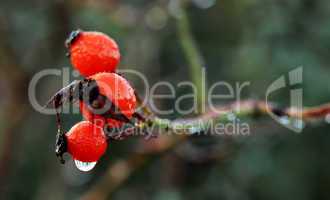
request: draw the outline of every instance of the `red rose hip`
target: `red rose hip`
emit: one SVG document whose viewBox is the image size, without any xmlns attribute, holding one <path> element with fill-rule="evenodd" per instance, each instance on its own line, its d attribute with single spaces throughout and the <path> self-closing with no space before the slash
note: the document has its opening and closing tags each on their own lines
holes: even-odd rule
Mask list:
<svg viewBox="0 0 330 200">
<path fill-rule="evenodd" d="M 105 34 L 100 32 L 87 32 L 78 30 L 72 32 L 66 42 L 66 46 L 68 49 L 70 57 L 71 62 L 75 69 L 79 71 L 81 75 L 87 77 L 95 74 L 99 72 L 115 72 L 118 65 L 120 61 L 120 54 L 118 46 L 116 42 L 111 38 Z"/>
<path fill-rule="evenodd" d="M 115 73 L 99 73 L 90 77 L 90 79 L 95 80 L 99 89 L 100 94 L 104 96 L 112 102 L 118 109 L 114 114 L 123 114 L 127 119 L 131 119 L 133 114 L 135 113 L 136 103 L 136 99 L 135 95 L 134 90 L 126 80 L 121 76 Z M 87 103 L 80 102 L 80 109 L 85 119 L 89 120 L 97 125 L 103 127 L 106 123 L 110 127 L 120 127 L 123 123 L 110 117 L 108 118 L 103 118 L 101 115 L 93 113 L 91 109 L 85 104 Z"/>
<path fill-rule="evenodd" d="M 88 121 L 82 121 L 73 126 L 68 133 L 66 133 L 67 144 L 68 152 L 72 155 L 73 159 L 83 162 L 94 162 L 98 161 L 101 156 L 105 153 L 107 146 L 107 141 L 103 129 L 99 127 Z"/>
</svg>

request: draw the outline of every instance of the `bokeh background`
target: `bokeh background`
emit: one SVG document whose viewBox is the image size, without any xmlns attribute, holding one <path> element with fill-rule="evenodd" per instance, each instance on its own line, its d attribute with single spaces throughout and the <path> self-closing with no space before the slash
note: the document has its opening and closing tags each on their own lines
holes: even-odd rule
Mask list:
<svg viewBox="0 0 330 200">
<path fill-rule="evenodd" d="M 173 0 L 98 0 L 30 0 L 26 1 L 10 0 L 1 0 L 0 5 L 0 192 L 0 199 L 78 199 L 101 184 L 105 199 L 154 199 L 158 200 L 205 199 L 300 199 L 330 199 L 330 144 L 329 125 L 324 122 L 308 125 L 301 134 L 296 134 L 282 127 L 269 118 L 249 120 L 253 136 L 226 139 L 222 137 L 194 137 L 163 153 L 150 156 L 150 160 L 136 170 L 118 187 L 114 188 L 103 179 L 109 173 L 108 169 L 119 160 L 124 160 L 137 151 L 140 137 L 112 143 L 107 153 L 93 171 L 86 173 L 78 171 L 68 156 L 66 165 L 61 165 L 53 153 L 56 129 L 54 116 L 40 114 L 33 109 L 29 102 L 27 90 L 31 78 L 39 71 L 47 68 L 60 69 L 71 66 L 65 55 L 64 41 L 70 31 L 78 28 L 101 31 L 110 35 L 119 43 L 122 56 L 120 69 L 134 69 L 143 72 L 151 83 L 161 80 L 169 81 L 175 84 L 184 80 L 190 81 L 189 69 L 192 59 L 183 47 L 185 37 L 191 37 L 199 55 L 198 61 L 206 67 L 208 84 L 221 80 L 231 83 L 248 81 L 252 83 L 243 94 L 244 99 L 263 99 L 268 85 L 278 77 L 299 66 L 304 66 L 304 105 L 309 106 L 328 102 L 330 98 L 330 56 L 330 2 L 325 0 L 189 0 L 185 1 Z M 50 76 L 38 83 L 37 96 L 41 103 L 45 101 L 62 86 L 62 79 Z M 63 115 L 66 130 L 82 118 L 79 114 Z M 282 91 L 273 100 L 282 105 L 288 105 L 288 91 Z M 160 107 L 167 108 L 175 106 L 172 100 L 157 102 Z M 125 173 L 126 167 L 119 167 L 115 174 Z M 182 14 L 187 16 L 188 25 L 182 22 Z M 177 94 L 184 94 L 190 91 L 178 89 Z M 186 117 L 173 113 L 169 118 Z M 188 33 L 182 32 L 181 26 L 188 27 Z M 138 91 L 141 84 L 132 80 Z M 229 100 L 216 102 L 226 104 Z"/>
</svg>

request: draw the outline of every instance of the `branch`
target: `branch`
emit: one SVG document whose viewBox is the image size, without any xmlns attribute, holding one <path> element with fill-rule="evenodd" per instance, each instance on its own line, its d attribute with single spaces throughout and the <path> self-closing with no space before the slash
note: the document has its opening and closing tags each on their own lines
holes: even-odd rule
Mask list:
<svg viewBox="0 0 330 200">
<path fill-rule="evenodd" d="M 111 166 L 101 180 L 85 194 L 83 195 L 82 200 L 100 199 L 99 200 L 105 199 L 126 181 L 128 177 L 150 161 L 153 155 L 158 157 L 180 144 L 190 136 L 203 131 L 207 124 L 211 122 L 224 123 L 228 123 L 227 114 L 233 114 L 238 118 L 245 117 L 254 119 L 263 116 L 268 116 L 270 111 L 280 117 L 287 117 L 302 120 L 306 123 L 325 118 L 330 112 L 330 103 L 322 105 L 316 107 L 306 108 L 299 110 L 295 108 L 281 108 L 277 107 L 273 104 L 267 105 L 264 101 L 246 100 L 247 101 L 238 102 L 228 105 L 229 106 L 218 107 L 217 111 L 210 111 L 197 117 L 192 118 L 171 120 L 154 117 L 150 122 L 159 129 L 157 129 L 159 136 L 156 140 L 145 142 L 140 147 L 139 151 L 131 154 L 131 156 L 126 160 L 121 160 Z M 151 125 L 149 124 L 143 123 L 138 125 L 139 128 Z M 178 133 L 170 136 L 163 133 L 169 133 Z"/>
<path fill-rule="evenodd" d="M 205 101 L 205 97 L 206 89 L 204 84 L 203 86 L 204 80 L 202 80 L 203 75 L 200 74 L 203 73 L 203 69 L 204 63 L 201 55 L 192 34 L 187 12 L 185 8 L 186 4 L 187 3 L 178 1 L 178 7 L 180 15 L 176 17 L 177 32 L 182 49 L 188 63 L 189 71 L 192 81 L 196 87 L 198 111 L 201 113 L 203 110 Z"/>
<path fill-rule="evenodd" d="M 7 18 L 2 15 L 0 17 L 0 36 L 2 39 L 0 42 L 0 77 L 5 87 L 2 88 L 6 91 L 1 91 L 2 97 L 6 103 L 4 110 L 3 108 L 4 117 L 7 121 L 4 126 L 2 139 L 0 147 L 1 147 L 0 156 L 0 189 L 5 189 L 4 185 L 8 182 L 8 178 L 11 171 L 12 165 L 14 160 L 13 157 L 14 157 L 12 148 L 17 144 L 19 140 L 18 133 L 17 129 L 21 126 L 24 115 L 27 110 L 27 106 L 26 97 L 23 91 L 27 91 L 25 87 L 28 81 L 27 77 L 21 69 L 13 50 L 8 41 L 9 31 L 8 22 Z"/>
</svg>

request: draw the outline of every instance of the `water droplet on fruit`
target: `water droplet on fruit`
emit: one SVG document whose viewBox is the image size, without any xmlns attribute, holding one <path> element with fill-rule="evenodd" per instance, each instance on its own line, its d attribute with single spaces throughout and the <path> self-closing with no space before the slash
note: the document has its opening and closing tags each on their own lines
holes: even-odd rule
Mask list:
<svg viewBox="0 0 330 200">
<path fill-rule="evenodd" d="M 83 162 L 78 160 L 74 160 L 76 167 L 81 171 L 82 171 L 86 172 L 91 170 L 96 166 L 97 162 Z"/>
</svg>

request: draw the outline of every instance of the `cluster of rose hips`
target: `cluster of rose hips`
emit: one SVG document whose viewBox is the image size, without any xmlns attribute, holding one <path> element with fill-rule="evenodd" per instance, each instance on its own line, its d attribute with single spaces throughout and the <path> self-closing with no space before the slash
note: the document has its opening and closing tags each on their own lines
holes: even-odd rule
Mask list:
<svg viewBox="0 0 330 200">
<path fill-rule="evenodd" d="M 55 94 L 51 99 L 48 104 L 52 104 L 57 111 L 65 102 L 77 102 L 81 112 L 85 120 L 78 123 L 71 128 L 67 133 L 62 133 L 58 111 L 57 113 L 58 131 L 56 143 L 56 154 L 64 164 L 63 155 L 66 151 L 76 160 L 83 162 L 97 162 L 105 152 L 108 145 L 109 137 L 104 130 L 113 130 L 124 126 L 127 124 L 134 124 L 133 118 L 139 118 L 139 120 L 143 120 L 142 116 L 136 114 L 136 98 L 134 90 L 126 79 L 115 72 L 120 60 L 120 54 L 118 46 L 114 40 L 105 34 L 98 32 L 87 32 L 79 30 L 71 32 L 65 44 L 68 50 L 68 55 L 73 66 L 84 78 L 85 80 L 75 81 Z"/>
</svg>

